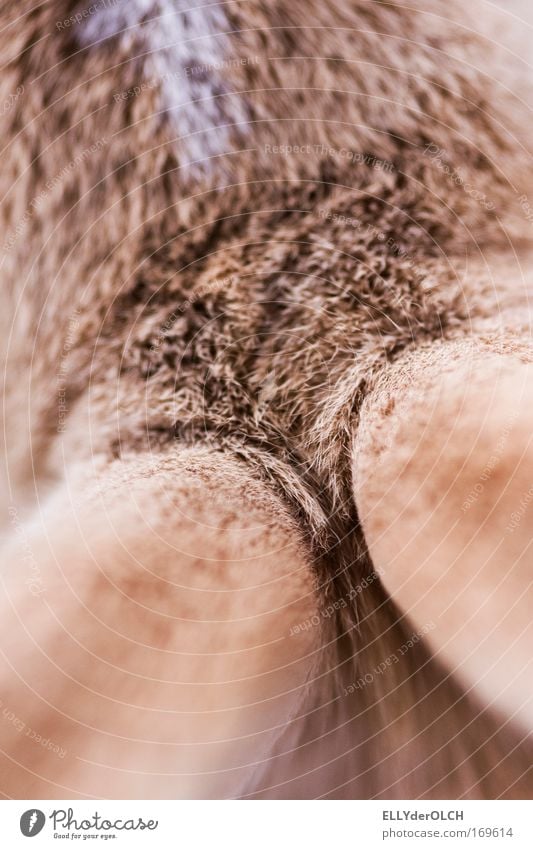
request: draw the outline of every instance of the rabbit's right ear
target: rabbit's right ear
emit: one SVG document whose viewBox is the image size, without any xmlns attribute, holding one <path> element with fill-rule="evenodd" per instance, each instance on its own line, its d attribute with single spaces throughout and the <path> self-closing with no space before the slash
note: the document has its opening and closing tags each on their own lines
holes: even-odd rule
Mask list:
<svg viewBox="0 0 533 849">
<path fill-rule="evenodd" d="M 533 706 L 527 669 L 531 662 L 533 644 L 531 564 L 531 511 L 533 516 L 533 440 L 531 436 L 531 411 L 533 404 L 533 366 L 519 361 L 517 354 L 533 363 L 533 346 L 517 348 L 507 341 L 508 356 L 500 354 L 506 340 L 498 340 L 492 345 L 470 341 L 442 344 L 411 354 L 384 372 L 375 389 L 364 402 L 355 445 L 353 476 L 356 502 L 371 556 L 392 599 L 418 628 L 428 627 L 426 642 L 462 683 L 480 694 L 484 702 L 499 708 L 529 731 L 533 729 Z"/>
</svg>

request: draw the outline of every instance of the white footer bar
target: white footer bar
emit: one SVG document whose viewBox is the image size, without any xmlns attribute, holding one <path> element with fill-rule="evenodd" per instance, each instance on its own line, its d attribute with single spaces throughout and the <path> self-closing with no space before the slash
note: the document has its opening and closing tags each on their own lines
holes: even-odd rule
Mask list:
<svg viewBox="0 0 533 849">
<path fill-rule="evenodd" d="M 442 847 L 461 846 L 533 848 L 533 803 L 525 801 L 416 802 L 318 801 L 137 801 L 0 801 L 0 845 L 11 848 L 21 846 L 48 847 L 69 844 L 127 847 L 185 847 L 189 849 L 209 849 L 220 846 L 241 849 L 311 849 L 393 847 Z"/>
</svg>

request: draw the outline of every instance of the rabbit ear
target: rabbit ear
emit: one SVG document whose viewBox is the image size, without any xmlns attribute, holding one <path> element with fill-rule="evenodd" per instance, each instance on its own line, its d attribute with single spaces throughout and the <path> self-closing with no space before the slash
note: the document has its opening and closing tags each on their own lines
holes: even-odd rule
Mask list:
<svg viewBox="0 0 533 849">
<path fill-rule="evenodd" d="M 507 342 L 500 339 L 493 343 L 468 341 L 437 345 L 433 349 L 415 353 L 389 369 L 364 404 L 358 435 L 354 465 L 355 498 L 371 556 L 391 597 L 418 628 L 427 628 L 427 642 L 463 684 L 531 730 L 533 726 L 533 710 L 525 668 L 530 664 L 533 641 L 531 571 L 531 522 L 527 511 L 533 511 L 531 415 L 533 400 L 533 366 L 516 358 L 517 353 L 533 364 L 533 347 L 519 349 L 507 341 L 508 356 L 501 356 Z"/>
<path fill-rule="evenodd" d="M 2 792 L 17 796 L 27 790 L 27 769 L 35 776 L 34 794 L 45 798 L 58 783 L 74 792 L 125 798 L 234 797 L 285 726 L 306 685 L 321 629 L 307 626 L 316 611 L 313 581 L 302 540 L 282 503 L 248 473 L 243 464 L 219 452 L 194 450 L 141 457 L 109 465 L 94 482 L 91 469 L 56 494 L 31 525 L 15 512 L 10 518 L 15 534 L 8 552 L 0 591 L 1 693 L 11 712 L 69 754 L 55 757 L 18 732 L 15 722 L 0 722 Z"/>
</svg>

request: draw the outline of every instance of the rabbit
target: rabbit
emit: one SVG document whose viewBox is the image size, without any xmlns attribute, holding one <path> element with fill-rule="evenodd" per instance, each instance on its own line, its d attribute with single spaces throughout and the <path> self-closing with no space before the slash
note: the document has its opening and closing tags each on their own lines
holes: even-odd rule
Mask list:
<svg viewBox="0 0 533 849">
<path fill-rule="evenodd" d="M 96 0 L 92 2 L 1 3 L 2 98 L 3 478 L 1 791 L 7 798 L 472 799 L 527 798 L 531 796 L 530 579 L 531 450 L 529 420 L 533 392 L 531 327 L 533 194 L 530 135 L 531 82 L 521 19 L 482 0 L 421 0 L 407 6 L 366 0 L 232 0 L 207 4 L 183 0 Z"/>
</svg>

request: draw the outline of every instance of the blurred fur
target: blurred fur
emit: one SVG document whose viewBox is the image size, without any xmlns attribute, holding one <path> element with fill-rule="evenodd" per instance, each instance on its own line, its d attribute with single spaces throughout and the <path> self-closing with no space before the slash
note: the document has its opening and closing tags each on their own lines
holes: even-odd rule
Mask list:
<svg viewBox="0 0 533 849">
<path fill-rule="evenodd" d="M 106 8 L 80 24 L 56 27 L 82 7 L 65 1 L 37 5 L 3 2 L 0 35 L 3 98 L 24 87 L 24 93 L 3 118 L 2 186 L 4 326 L 8 372 L 6 392 L 8 477 L 15 492 L 30 492 L 34 474 L 51 488 L 62 479 L 61 463 L 108 462 L 174 446 L 204 446 L 239 459 L 246 473 L 281 496 L 310 553 L 321 608 L 334 602 L 336 615 L 323 618 L 320 675 L 267 759 L 242 789 L 242 796 L 527 797 L 531 750 L 507 724 L 466 696 L 420 642 L 398 666 L 352 697 L 339 698 L 341 690 L 397 650 L 412 632 L 376 579 L 353 593 L 374 572 L 356 514 L 351 479 L 352 444 L 361 404 L 385 366 L 407 352 L 478 333 L 487 345 L 519 325 L 511 287 L 491 274 L 489 258 L 506 256 L 506 281 L 521 273 L 517 253 L 532 235 L 518 198 L 533 190 L 525 124 L 527 89 L 519 90 L 508 56 L 472 27 L 478 5 L 427 0 L 408 9 L 392 3 L 345 0 L 330 5 L 312 0 L 230 2 L 210 12 L 211 24 L 203 29 L 202 10 L 168 2 L 143 4 L 138 21 L 114 19 L 105 27 Z M 58 436 L 58 370 L 65 384 L 66 430 Z M 309 154 L 274 153 L 274 146 L 311 146 Z M 186 68 L 205 66 L 195 87 Z M 178 29 L 153 18 L 180 15 Z M 295 772 L 290 755 L 297 745 L 303 762 Z M 172 39 L 192 39 L 175 54 Z M 137 94 L 127 92 L 145 81 L 153 81 Z M 225 30 L 218 43 L 212 21 Z"/>
</svg>

